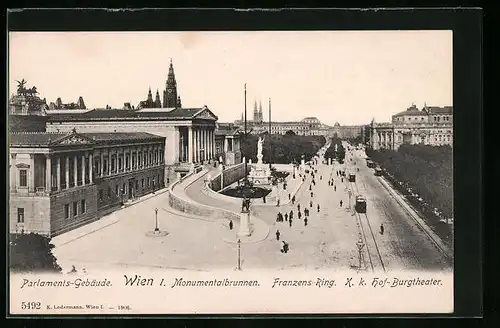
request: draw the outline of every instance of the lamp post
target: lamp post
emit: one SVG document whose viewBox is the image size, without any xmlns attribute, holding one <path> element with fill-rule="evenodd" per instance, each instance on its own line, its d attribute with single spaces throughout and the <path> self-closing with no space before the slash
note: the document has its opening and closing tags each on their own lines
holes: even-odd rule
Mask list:
<svg viewBox="0 0 500 328">
<path fill-rule="evenodd" d="M 362 250 L 364 246 L 364 244 L 361 238 L 361 236 L 356 244 L 358 248 L 359 262 L 359 268 L 358 266 L 359 271 L 361 271 L 362 259 Z"/>
<path fill-rule="evenodd" d="M 271 170 L 272 164 L 272 150 L 271 129 L 271 98 L 269 98 L 269 104 L 268 108 L 269 112 L 269 149 L 270 147 L 269 154 L 269 167 Z"/>
<path fill-rule="evenodd" d="M 158 215 L 158 210 L 159 209 L 155 208 L 155 232 L 158 232 L 159 231 L 158 224 L 157 213 Z"/>
<path fill-rule="evenodd" d="M 247 95 L 246 82 L 244 85 L 244 139 L 246 145 L 247 143 Z M 243 180 L 245 186 L 246 185 L 247 179 L 247 163 L 245 160 L 244 169 L 245 173 L 244 182 Z"/>
<path fill-rule="evenodd" d="M 351 199 L 352 193 L 351 189 L 348 189 L 349 202 L 348 203 L 348 209 L 352 208 L 351 207 Z"/>
<path fill-rule="evenodd" d="M 238 257 L 237 270 L 241 271 L 241 241 L 239 238 L 237 242 L 238 246 Z"/>
</svg>

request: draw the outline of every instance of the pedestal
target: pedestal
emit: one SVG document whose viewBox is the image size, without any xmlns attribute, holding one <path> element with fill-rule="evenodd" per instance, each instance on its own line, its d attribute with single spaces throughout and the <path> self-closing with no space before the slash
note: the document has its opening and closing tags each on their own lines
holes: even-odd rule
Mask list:
<svg viewBox="0 0 500 328">
<path fill-rule="evenodd" d="M 240 213 L 240 225 L 238 235 L 239 237 L 246 236 L 244 237 L 250 236 L 250 227 L 249 229 L 250 214 L 248 211 L 244 211 Z"/>
</svg>

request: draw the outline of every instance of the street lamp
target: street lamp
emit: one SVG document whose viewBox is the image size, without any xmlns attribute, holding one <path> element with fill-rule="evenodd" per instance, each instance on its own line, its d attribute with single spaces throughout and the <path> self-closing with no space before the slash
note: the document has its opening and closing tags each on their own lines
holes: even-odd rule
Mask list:
<svg viewBox="0 0 500 328">
<path fill-rule="evenodd" d="M 158 217 L 157 219 L 158 210 L 159 209 L 155 208 L 155 232 L 158 232 L 159 231 L 158 224 Z"/>
<path fill-rule="evenodd" d="M 364 244 L 361 238 L 361 236 L 356 244 L 358 248 L 359 260 L 359 268 L 358 266 L 359 271 L 361 271 L 362 259 L 362 250 L 364 246 Z"/>
<path fill-rule="evenodd" d="M 348 209 L 350 209 L 351 205 L 351 199 L 352 193 L 351 189 L 348 189 L 348 194 L 349 198 Z"/>
<path fill-rule="evenodd" d="M 237 270 L 241 271 L 241 241 L 239 238 L 237 242 L 238 246 L 238 259 Z"/>
</svg>

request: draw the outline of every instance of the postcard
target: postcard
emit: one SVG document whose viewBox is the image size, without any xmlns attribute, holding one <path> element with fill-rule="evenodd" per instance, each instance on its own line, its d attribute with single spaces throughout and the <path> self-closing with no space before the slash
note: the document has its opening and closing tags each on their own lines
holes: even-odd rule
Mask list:
<svg viewBox="0 0 500 328">
<path fill-rule="evenodd" d="M 9 219 L 10 313 L 23 315 L 244 314 L 340 314 L 452 313 L 454 309 L 453 268 L 453 128 L 452 31 L 446 30 L 376 31 L 9 32 Z"/>
</svg>

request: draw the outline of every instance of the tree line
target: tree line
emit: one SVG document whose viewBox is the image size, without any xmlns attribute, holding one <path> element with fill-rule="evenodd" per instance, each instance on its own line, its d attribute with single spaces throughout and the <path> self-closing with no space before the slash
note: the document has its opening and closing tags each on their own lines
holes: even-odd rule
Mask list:
<svg viewBox="0 0 500 328">
<path fill-rule="evenodd" d="M 267 163 L 288 164 L 295 162 L 299 164 L 303 156 L 306 161 L 311 160 L 322 146 L 327 142 L 324 136 L 301 136 L 290 133 L 283 135 L 275 134 L 269 135 L 265 133 L 260 135 L 247 134 L 247 136 L 241 135 L 241 148 L 242 156 L 255 162 L 257 161 L 257 144 L 259 136 L 264 138 L 263 149 L 263 161 Z M 272 150 L 270 151 L 270 145 Z"/>
<path fill-rule="evenodd" d="M 56 259 L 51 250 L 55 247 L 51 242 L 51 238 L 41 235 L 33 233 L 26 234 L 22 233 L 20 234 L 10 234 L 9 245 L 9 266 L 12 272 L 50 272 L 57 273 L 61 272 L 61 268 L 58 264 Z"/>
<path fill-rule="evenodd" d="M 412 194 L 417 194 L 416 198 L 423 198 L 421 202 L 424 207 L 424 211 L 434 210 L 436 207 L 441 217 L 448 218 L 453 217 L 453 177 L 452 148 L 448 145 L 442 146 L 418 145 L 401 145 L 397 151 L 380 149 L 375 151 L 368 148 L 366 152 L 369 157 L 382 167 L 389 177 L 398 182 L 403 189 L 412 196 Z"/>
<path fill-rule="evenodd" d="M 326 151 L 324 156 L 326 159 L 328 158 L 337 159 L 338 163 L 343 163 L 343 162 L 345 158 L 345 150 L 342 144 L 342 140 L 335 136 L 331 138 L 331 143 L 329 147 Z M 337 151 L 335 151 L 335 146 L 337 146 Z"/>
</svg>

